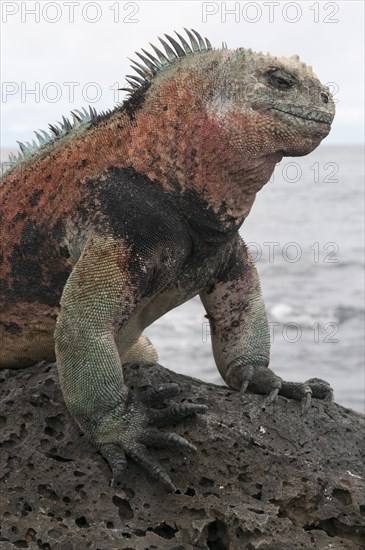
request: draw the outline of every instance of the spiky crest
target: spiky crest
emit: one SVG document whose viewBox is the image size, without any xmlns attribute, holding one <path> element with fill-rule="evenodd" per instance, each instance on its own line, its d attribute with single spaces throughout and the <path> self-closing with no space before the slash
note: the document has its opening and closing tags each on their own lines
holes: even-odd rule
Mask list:
<svg viewBox="0 0 365 550">
<path fill-rule="evenodd" d="M 11 153 L 9 155 L 9 162 L 14 163 L 23 160 L 42 148 L 43 146 L 59 137 L 64 136 L 72 130 L 81 126 L 85 126 L 112 112 L 113 111 L 109 110 L 98 113 L 95 108 L 89 106 L 89 110 L 83 108 L 80 110 L 71 111 L 72 121 L 63 116 L 61 121 L 55 124 L 49 124 L 49 133 L 42 129 L 34 132 L 38 141 L 38 144 L 33 138 L 32 143 L 28 142 L 23 143 L 17 140 L 20 150 L 17 154 Z"/>
<path fill-rule="evenodd" d="M 156 56 L 143 49 L 143 53 L 135 52 L 143 64 L 133 60 L 131 67 L 139 76 L 127 75 L 126 79 L 130 87 L 120 89 L 129 93 L 129 98 L 136 92 L 145 89 L 155 74 L 161 71 L 169 65 L 188 55 L 213 49 L 207 37 L 203 39 L 199 33 L 193 29 L 191 31 L 185 28 L 190 43 L 178 33 L 174 31 L 180 42 L 168 35 L 164 35 L 171 45 L 161 38 L 159 39 L 164 48 L 166 54 L 154 45 L 150 44 Z M 42 130 L 34 131 L 38 142 L 33 139 L 31 143 L 17 141 L 20 150 L 17 154 L 9 153 L 9 162 L 13 164 L 8 170 L 14 169 L 14 164 L 27 158 L 47 144 L 67 134 L 73 130 L 96 122 L 115 111 L 111 109 L 97 113 L 96 109 L 90 106 L 86 109 L 71 111 L 72 121 L 63 116 L 62 121 L 55 124 L 49 124 L 49 132 Z"/>
<path fill-rule="evenodd" d="M 137 89 L 143 89 L 157 73 L 163 70 L 169 65 L 191 54 L 211 50 L 212 46 L 210 42 L 207 38 L 203 39 L 201 35 L 193 29 L 191 31 L 185 28 L 190 43 L 183 37 L 179 33 L 175 32 L 180 42 L 165 33 L 165 39 L 158 37 L 165 51 L 165 54 L 158 48 L 152 44 L 150 44 L 156 55 L 156 57 L 146 50 L 142 49 L 143 54 L 139 52 L 134 52 L 143 63 L 130 59 L 132 69 L 137 72 L 140 78 L 127 75 L 127 82 L 132 87 L 125 87 L 120 89 L 126 91 L 130 94 L 134 94 Z M 131 77 L 135 82 L 130 82 Z"/>
</svg>

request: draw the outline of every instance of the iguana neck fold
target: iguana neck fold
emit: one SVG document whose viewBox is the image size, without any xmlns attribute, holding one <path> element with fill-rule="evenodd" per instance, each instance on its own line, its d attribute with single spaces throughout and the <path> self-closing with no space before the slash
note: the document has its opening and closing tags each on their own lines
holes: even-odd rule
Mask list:
<svg viewBox="0 0 365 550">
<path fill-rule="evenodd" d="M 238 148 L 229 139 L 220 123 L 202 110 L 188 110 L 188 97 L 183 118 L 181 114 L 181 105 L 177 108 L 166 101 L 166 110 L 143 109 L 138 113 L 135 124 L 130 128 L 128 154 L 130 166 L 137 172 L 145 175 L 157 182 L 167 191 L 181 195 L 185 202 L 191 191 L 195 191 L 200 198 L 204 200 L 204 214 L 208 207 L 216 216 L 217 227 L 225 231 L 238 228 L 247 216 L 253 204 L 256 194 L 269 179 L 276 165 L 281 159 L 283 155 L 281 151 L 277 151 L 268 144 L 266 148 L 261 147 L 266 137 L 256 133 L 261 145 L 256 154 L 248 133 L 247 144 L 240 143 Z"/>
</svg>

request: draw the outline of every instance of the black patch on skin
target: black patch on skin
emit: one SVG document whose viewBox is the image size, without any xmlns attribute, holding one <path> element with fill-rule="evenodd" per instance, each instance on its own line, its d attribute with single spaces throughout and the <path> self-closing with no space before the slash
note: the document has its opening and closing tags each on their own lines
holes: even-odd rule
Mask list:
<svg viewBox="0 0 365 550">
<path fill-rule="evenodd" d="M 11 224 L 14 226 L 17 222 L 26 218 L 26 213 L 24 212 L 18 212 L 14 217 L 12 220 Z"/>
<path fill-rule="evenodd" d="M 52 229 L 52 236 L 59 242 L 63 239 L 65 235 L 65 231 L 63 222 L 60 220 L 58 220 L 55 224 Z"/>
<path fill-rule="evenodd" d="M 208 296 L 210 294 L 215 290 L 216 286 L 215 282 L 211 282 L 205 289 L 205 292 Z M 209 316 L 205 316 L 208 318 L 209 320 Z"/>
<path fill-rule="evenodd" d="M 1 279 L 0 282 L 0 291 L 4 293 L 8 293 L 9 289 L 8 281 L 4 280 L 6 279 Z"/>
<path fill-rule="evenodd" d="M 47 236 L 43 229 L 39 225 L 32 221 L 28 221 L 24 227 L 22 231 L 20 246 L 21 246 L 21 253 L 24 255 L 29 255 L 36 256 L 39 250 Z"/>
<path fill-rule="evenodd" d="M 17 323 L 13 322 L 7 323 L 0 320 L 0 325 L 4 327 L 5 331 L 11 333 L 9 334 L 19 335 L 21 334 L 23 329 Z"/>
<path fill-rule="evenodd" d="M 143 283 L 141 279 L 142 273 L 149 288 L 150 295 L 166 284 L 170 272 L 168 268 L 173 256 L 176 263 L 180 264 L 189 252 L 189 237 L 182 219 L 171 203 L 167 198 L 166 193 L 158 184 L 130 169 L 118 169 L 114 167 L 108 170 L 107 178 L 102 181 L 89 181 L 86 185 L 88 191 L 95 201 L 90 207 L 94 212 L 87 212 L 93 216 L 96 229 L 102 234 L 111 231 L 114 237 L 123 241 L 132 249 L 128 267 L 131 278 L 137 277 L 139 289 Z M 143 261 L 145 269 L 141 270 Z M 101 214 L 96 218 L 95 213 Z"/>
<path fill-rule="evenodd" d="M 86 186 L 91 195 L 95 197 L 97 206 L 92 207 L 95 211 L 98 207 L 102 213 L 115 238 L 128 239 L 131 245 L 142 251 L 146 246 L 152 239 L 155 245 L 161 245 L 170 231 L 178 230 L 182 224 L 183 220 L 173 206 L 172 193 L 165 192 L 157 182 L 153 182 L 147 177 L 135 172 L 132 168 L 122 169 L 113 167 L 108 170 L 107 178 L 100 182 L 96 180 L 87 182 Z M 85 210 L 89 217 L 91 212 Z"/>
<path fill-rule="evenodd" d="M 48 305 L 51 307 L 55 307 L 59 305 L 61 295 L 70 271 L 60 271 L 56 273 L 51 273 L 49 278 L 50 280 L 49 285 L 44 284 L 44 273 L 41 264 L 37 261 L 16 258 L 15 252 L 12 258 L 12 274 L 13 278 L 12 287 L 10 298 L 12 302 L 22 301 L 31 303 L 35 302 Z"/>
<path fill-rule="evenodd" d="M 197 293 L 204 287 L 220 266 L 224 252 L 237 229 L 228 232 L 221 226 L 219 217 L 214 213 L 194 190 L 181 194 L 176 191 L 166 191 L 156 182 L 130 168 L 122 169 L 113 167 L 108 170 L 107 177 L 101 181 L 90 180 L 86 184 L 87 190 L 93 198 L 93 204 L 89 204 L 89 217 L 93 211 L 101 211 L 102 215 L 96 223 L 96 229 L 102 234 L 111 230 L 115 238 L 124 240 L 131 248 L 132 252 L 128 268 L 132 281 L 134 274 L 139 277 L 137 285 L 141 285 L 141 255 L 147 266 L 148 287 L 145 296 L 151 295 L 163 288 L 180 285 L 184 290 Z"/>
<path fill-rule="evenodd" d="M 220 209 L 217 214 L 209 207 L 206 201 L 202 199 L 196 189 L 187 189 L 179 198 L 178 203 L 178 207 L 186 220 L 195 245 L 199 248 L 214 249 L 228 244 L 237 233 L 238 229 L 233 223 L 231 230 L 223 227 L 221 220 L 225 216 L 226 208 L 224 204 L 220 205 Z"/>
<path fill-rule="evenodd" d="M 63 230 L 62 223 L 57 223 L 53 229 L 45 228 L 30 220 L 23 228 L 20 243 L 14 246 L 12 254 L 9 259 L 11 267 L 10 279 L 11 283 L 11 290 L 7 299 L 12 302 L 22 301 L 27 302 L 36 302 L 54 307 L 58 305 L 62 291 L 71 270 L 66 268 L 59 252 L 59 239 L 62 238 Z"/>
<path fill-rule="evenodd" d="M 87 208 L 78 206 L 76 209 L 77 218 L 79 219 L 81 223 L 83 223 L 87 222 L 90 217 L 90 210 Z"/>
<path fill-rule="evenodd" d="M 65 236 L 65 230 L 63 222 L 60 220 L 58 220 L 52 229 L 51 233 L 53 238 L 56 243 L 58 243 L 58 251 L 60 256 L 66 259 L 70 257 L 70 253 L 66 245 L 61 245 L 62 241 Z"/>
<path fill-rule="evenodd" d="M 247 258 L 247 251 L 246 246 L 241 239 L 237 233 L 237 237 L 232 241 L 231 246 L 230 253 L 227 258 L 227 260 L 220 271 L 219 276 L 219 282 L 225 283 L 239 279 L 245 278 L 247 272 L 250 268 Z"/>
<path fill-rule="evenodd" d="M 205 294 L 211 294 L 216 288 L 216 283 L 225 283 L 232 282 L 233 285 L 239 279 L 244 279 L 247 275 L 247 273 L 251 268 L 247 258 L 247 251 L 246 246 L 238 233 L 232 238 L 232 239 L 227 246 L 223 257 L 214 281 L 209 284 L 205 290 Z"/>
<path fill-rule="evenodd" d="M 37 191 L 30 197 L 29 201 L 30 205 L 34 207 L 35 206 L 39 203 L 40 198 L 44 192 L 44 191 L 45 190 L 41 189 Z"/>
<path fill-rule="evenodd" d="M 40 284 L 42 277 L 42 266 L 36 261 L 24 258 L 20 247 L 16 246 L 11 257 L 11 261 L 12 269 L 11 274 L 13 278 L 13 285 L 14 297 L 16 296 L 17 300 L 26 301 L 39 301 L 34 298 L 34 294 L 39 294 Z"/>
<path fill-rule="evenodd" d="M 65 246 L 59 246 L 59 250 L 60 256 L 67 259 L 70 258 L 70 253 L 67 247 Z"/>
<path fill-rule="evenodd" d="M 184 233 L 183 238 L 186 243 L 186 231 L 190 235 L 192 242 L 196 244 L 196 248 L 207 247 L 219 247 L 223 244 L 227 244 L 237 232 L 236 226 L 229 231 L 221 226 L 220 217 L 225 211 L 224 204 L 217 216 L 206 202 L 201 198 L 196 190 L 190 189 L 182 193 L 177 192 L 179 185 L 178 181 L 172 180 L 177 189 L 173 191 L 165 191 L 159 183 L 154 181 L 130 168 L 122 169 L 113 167 L 108 170 L 107 179 L 101 182 L 95 181 L 89 181 L 86 185 L 91 194 L 99 198 L 101 210 L 108 220 L 115 236 L 125 238 L 127 230 L 136 229 L 135 242 L 140 240 L 138 234 L 142 234 L 147 243 L 156 231 L 160 234 L 162 241 L 166 236 L 162 229 L 168 229 L 173 240 L 175 231 L 179 238 L 179 231 Z M 174 242 L 180 242 L 178 238 Z M 91 212 L 87 211 L 89 217 Z"/>
</svg>

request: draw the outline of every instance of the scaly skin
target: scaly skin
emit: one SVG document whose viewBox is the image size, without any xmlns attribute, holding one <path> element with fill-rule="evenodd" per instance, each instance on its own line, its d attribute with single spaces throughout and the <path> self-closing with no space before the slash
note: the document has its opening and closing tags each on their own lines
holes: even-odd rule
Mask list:
<svg viewBox="0 0 365 550">
<path fill-rule="evenodd" d="M 210 50 L 202 40 L 199 52 L 186 54 L 174 44 L 179 57 L 168 63 L 144 58 L 150 69 L 138 69 L 143 76 L 124 105 L 85 124 L 76 119 L 75 126 L 20 161 L 6 175 L 1 189 L 2 241 L 1 284 L 2 292 L 1 341 L 1 366 L 16 368 L 56 358 L 64 400 L 72 416 L 109 462 L 115 482 L 122 479 L 127 457 L 136 461 L 171 491 L 175 489 L 167 473 L 147 454 L 146 446 L 194 447 L 176 434 L 161 434 L 149 426 L 160 426 L 206 410 L 201 404 L 174 405 L 158 411 L 150 406 L 177 393 L 176 385 L 167 385 L 138 399 L 124 385 L 122 367 L 125 362 L 157 363 L 157 353 L 142 331 L 169 310 L 199 293 L 211 325 L 213 352 L 218 369 L 229 386 L 244 393 L 246 389 L 269 395 L 268 404 L 279 394 L 302 401 L 304 408 L 308 407 L 311 393 L 321 399 L 332 395 L 328 384 L 316 378 L 303 384 L 284 382 L 268 368 L 270 337 L 257 272 L 238 230 L 251 209 L 257 192 L 268 181 L 277 162 L 284 156 L 309 154 L 327 136 L 335 112 L 330 93 L 298 58 L 277 58 L 244 50 Z M 198 42 L 190 33 L 191 48 L 197 50 Z"/>
</svg>

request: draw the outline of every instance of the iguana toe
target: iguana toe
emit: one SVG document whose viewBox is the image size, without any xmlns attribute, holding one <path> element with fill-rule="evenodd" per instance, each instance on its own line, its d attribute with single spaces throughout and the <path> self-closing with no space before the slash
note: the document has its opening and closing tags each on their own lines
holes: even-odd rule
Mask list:
<svg viewBox="0 0 365 550">
<path fill-rule="evenodd" d="M 157 410 L 151 410 L 150 423 L 158 427 L 165 426 L 179 421 L 187 416 L 191 416 L 197 414 L 203 414 L 207 411 L 207 407 L 204 405 L 199 405 L 188 403 L 184 404 L 178 404 L 172 405 L 163 409 Z"/>
<path fill-rule="evenodd" d="M 171 480 L 169 476 L 162 466 L 160 465 L 158 461 L 153 458 L 141 444 L 128 452 L 129 457 L 146 471 L 150 477 L 163 484 L 167 490 L 167 491 L 171 493 L 176 491 L 176 487 Z"/>
<path fill-rule="evenodd" d="M 197 449 L 193 444 L 189 443 L 186 439 L 179 435 L 175 433 L 170 433 L 166 434 L 155 431 L 151 431 L 144 434 L 140 439 L 143 444 L 150 447 L 159 448 L 165 448 L 169 447 L 174 448 L 179 448 L 186 449 L 190 451 L 196 451 Z"/>
<path fill-rule="evenodd" d="M 311 389 L 313 397 L 319 399 L 323 399 L 330 402 L 334 401 L 334 393 L 332 388 L 328 382 L 322 379 L 318 378 L 311 378 L 305 382 Z"/>
<path fill-rule="evenodd" d="M 266 405 L 274 402 L 280 390 L 282 384 L 282 380 L 272 370 L 265 366 L 259 365 L 257 366 L 244 364 L 243 365 L 239 359 L 233 362 L 232 362 L 227 372 L 227 379 L 231 387 L 237 387 L 240 391 L 241 396 L 243 399 L 247 389 L 255 393 L 260 394 L 269 395 L 265 401 Z"/>
<path fill-rule="evenodd" d="M 117 483 L 122 481 L 124 473 L 127 467 L 127 462 L 124 451 L 117 445 L 113 444 L 104 444 L 99 446 L 99 450 L 102 455 L 106 460 L 108 464 L 112 471 L 111 488 Z"/>
<path fill-rule="evenodd" d="M 151 387 L 144 391 L 139 394 L 140 399 L 146 406 L 151 406 L 159 404 L 165 400 L 175 396 L 179 394 L 180 389 L 177 383 L 167 383 L 163 384 L 157 388 Z"/>
</svg>

